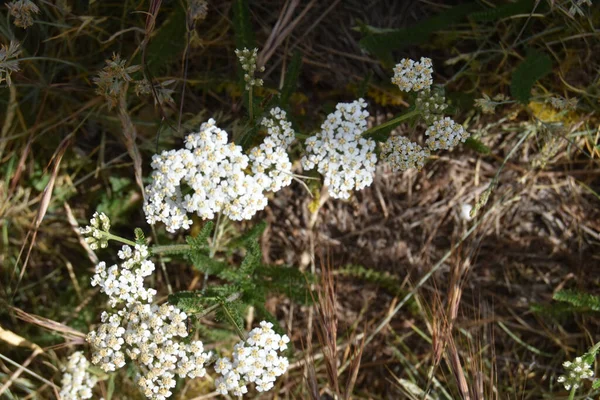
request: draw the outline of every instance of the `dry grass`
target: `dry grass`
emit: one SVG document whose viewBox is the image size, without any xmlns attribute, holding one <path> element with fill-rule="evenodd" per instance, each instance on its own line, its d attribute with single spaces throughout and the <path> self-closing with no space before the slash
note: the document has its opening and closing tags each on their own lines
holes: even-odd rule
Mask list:
<svg viewBox="0 0 600 400">
<path fill-rule="evenodd" d="M 290 331 L 295 347 L 290 370 L 271 398 L 452 399 L 533 399 L 569 397 L 556 380 L 563 361 L 581 354 L 599 339 L 600 317 L 594 312 L 561 309 L 551 296 L 564 287 L 599 295 L 600 194 L 598 73 L 599 69 L 598 9 L 588 18 L 572 19 L 565 14 L 568 2 L 555 1 L 553 14 L 525 14 L 485 24 L 462 23 L 433 36 L 429 41 L 403 49 L 397 56 L 433 57 L 439 82 L 448 82 L 447 90 L 477 98 L 483 93 L 508 95 L 511 74 L 529 46 L 544 48 L 554 61 L 554 72 L 535 87 L 536 93 L 579 98 L 579 109 L 567 119 L 541 110 L 539 105 L 503 104 L 490 116 L 460 102 L 459 117 L 491 152 L 485 155 L 466 147 L 434 157 L 421 172 L 394 173 L 382 166 L 373 185 L 344 203 L 321 197 L 318 215 L 310 211 L 316 199 L 297 183 L 277 194 L 261 217 L 269 222 L 261 243 L 265 262 L 316 272 L 315 307 L 302 306 L 275 296 L 266 305 Z M 210 2 L 209 15 L 174 53 L 162 46 L 166 62 L 161 66 L 151 44 L 169 22 L 174 3 L 99 2 L 89 10 L 63 11 L 63 2 L 43 2 L 37 19 L 57 25 L 38 23 L 27 31 L 15 29 L 4 17 L 0 27 L 23 41 L 23 61 L 10 89 L 0 88 L 0 328 L 0 397 L 10 399 L 55 399 L 62 361 L 75 349 L 86 349 L 83 337 L 99 318 L 103 299 L 89 284 L 94 258 L 74 229 L 100 206 L 110 213 L 116 231 L 129 235 L 133 225 L 146 227 L 140 207 L 151 154 L 180 142 L 183 134 L 211 115 L 237 136 L 242 132 L 242 101 L 236 87 L 231 2 Z M 389 71 L 358 45 L 357 18 L 380 28 L 408 26 L 444 9 L 446 5 L 407 1 L 341 2 L 253 1 L 252 19 L 265 68 L 266 86 L 277 89 L 294 49 L 302 52 L 303 68 L 290 110 L 302 132 L 313 130 L 333 103 L 353 97 L 362 79 L 372 72 L 368 99 L 372 116 L 396 115 L 409 101 L 388 85 Z M 121 96 L 116 110 L 109 111 L 91 83 L 113 50 L 143 65 L 143 75 L 155 85 L 174 80 L 174 103 L 155 104 L 156 87 L 148 97 Z M 152 279 L 161 292 L 200 289 L 202 279 L 189 265 L 165 259 L 162 272 Z M 111 384 L 119 385 L 112 398 L 141 398 L 129 374 L 113 382 L 106 376 L 97 389 L 106 398 Z M 182 384 L 181 399 L 216 398 L 210 383 Z M 492 184 L 492 192 L 474 220 L 464 218 L 462 206 L 479 204 Z M 154 242 L 167 241 L 163 231 L 152 234 Z M 414 127 L 400 126 L 399 133 L 414 134 Z M 205 317 L 207 328 L 224 327 Z"/>
</svg>

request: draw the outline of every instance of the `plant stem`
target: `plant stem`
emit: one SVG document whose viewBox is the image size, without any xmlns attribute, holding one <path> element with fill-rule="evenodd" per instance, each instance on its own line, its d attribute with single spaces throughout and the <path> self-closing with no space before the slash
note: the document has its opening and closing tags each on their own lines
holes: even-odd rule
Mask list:
<svg viewBox="0 0 600 400">
<path fill-rule="evenodd" d="M 176 244 L 172 245 L 157 245 L 152 247 L 152 254 L 171 253 L 182 253 L 186 252 L 190 250 L 190 245 L 184 244 Z"/>
<path fill-rule="evenodd" d="M 394 125 L 402 121 L 413 117 L 420 114 L 420 111 L 415 109 L 402 114 L 397 117 L 379 125 L 373 127 L 364 132 L 363 131 L 363 136 L 367 136 L 377 131 L 385 128 L 389 126 Z"/>
<path fill-rule="evenodd" d="M 249 95 L 249 111 L 250 121 L 253 121 L 253 88 L 254 87 L 250 86 L 248 91 Z"/>
<path fill-rule="evenodd" d="M 573 400 L 575 396 L 576 390 L 576 389 L 577 388 L 573 387 L 570 392 L 568 400 Z"/>
<path fill-rule="evenodd" d="M 234 327 L 240 339 L 246 341 L 247 337 L 246 333 L 242 331 L 231 314 L 228 307 L 223 303 L 222 302 L 221 306 L 224 311 L 225 316 L 226 316 L 229 321 Z"/>
<path fill-rule="evenodd" d="M 114 240 L 131 246 L 135 246 L 136 244 L 135 242 L 110 233 L 108 232 L 101 231 L 101 234 L 107 238 L 109 240 Z"/>
</svg>

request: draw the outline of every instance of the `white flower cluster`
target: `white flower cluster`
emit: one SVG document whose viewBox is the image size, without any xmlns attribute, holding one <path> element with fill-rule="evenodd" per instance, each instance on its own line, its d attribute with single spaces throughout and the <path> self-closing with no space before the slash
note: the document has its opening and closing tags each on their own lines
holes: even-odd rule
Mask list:
<svg viewBox="0 0 600 400">
<path fill-rule="evenodd" d="M 286 112 L 277 107 L 270 110 L 271 118 L 265 118 L 261 121 L 261 125 L 267 129 L 267 136 L 261 145 L 253 148 L 250 152 L 249 157 L 251 164 L 251 168 L 257 183 L 263 187 L 265 191 L 276 192 L 292 183 L 292 165 L 286 150 L 295 138 L 295 134 L 290 122 L 286 119 Z"/>
<path fill-rule="evenodd" d="M 422 117 L 426 124 L 430 124 L 441 117 L 444 110 L 448 107 L 445 101 L 445 97 L 442 90 L 436 90 L 426 89 L 418 93 L 415 103 L 416 109 L 420 111 Z"/>
<path fill-rule="evenodd" d="M 432 62 L 430 58 L 421 57 L 420 61 L 416 62 L 410 59 L 402 59 L 400 63 L 395 66 L 394 71 L 394 75 L 391 82 L 395 84 L 403 91 L 418 91 L 429 88 L 433 84 L 432 75 L 433 71 L 432 66 Z"/>
<path fill-rule="evenodd" d="M 62 368 L 63 373 L 61 381 L 61 385 L 60 398 L 64 400 L 76 400 L 92 398 L 92 388 L 97 384 L 97 378 L 86 371 L 90 364 L 82 352 L 75 352 L 68 358 L 67 365 Z"/>
<path fill-rule="evenodd" d="M 91 361 L 107 372 L 112 371 L 125 366 L 125 354 L 138 365 L 142 373 L 136 382 L 147 398 L 163 400 L 171 396 L 171 389 L 176 386 L 175 376 L 194 378 L 206 375 L 205 364 L 212 354 L 204 351 L 203 343 L 197 340 L 185 345 L 179 340 L 188 336 L 185 322 L 187 315 L 175 306 L 165 304 L 160 306 L 136 302 L 128 305 L 124 309 L 112 314 L 104 312 L 102 316 L 102 324 L 97 331 L 93 331 L 86 337 L 95 350 Z"/>
<path fill-rule="evenodd" d="M 101 262 L 96 266 L 95 273 L 91 282 L 92 286 L 99 286 L 102 292 L 106 294 L 109 298 L 109 304 L 114 308 L 119 302 L 132 303 L 138 300 L 142 300 L 150 303 L 157 292 L 153 289 L 145 289 L 143 279 L 151 274 L 155 269 L 154 263 L 147 259 L 148 255 L 148 250 L 147 246 L 141 245 L 136 245 L 134 249 L 126 245 L 117 254 L 124 261 L 120 266 L 114 265 L 107 269 L 105 262 Z"/>
<path fill-rule="evenodd" d="M 426 160 L 430 156 L 430 152 L 426 149 L 424 149 L 418 144 L 409 140 L 408 138 L 400 136 L 390 136 L 386 142 L 381 144 L 382 153 L 385 161 L 391 165 L 393 171 L 405 171 L 412 168 L 420 170 L 422 169 Z"/>
<path fill-rule="evenodd" d="M 79 229 L 80 234 L 85 235 L 85 240 L 93 251 L 99 248 L 106 248 L 108 244 L 108 237 L 104 234 L 109 232 L 110 228 L 110 219 L 103 213 L 95 212 L 90 222 L 90 225 Z"/>
<path fill-rule="evenodd" d="M 319 173 L 325 176 L 324 182 L 331 196 L 335 198 L 348 199 L 352 190 L 360 190 L 372 184 L 377 158 L 375 152 L 375 141 L 360 136 L 366 130 L 368 113 L 365 109 L 367 104 L 362 98 L 351 103 L 339 103 L 336 107 L 336 111 L 330 114 L 321 126 L 321 131 L 305 140 L 307 155 L 301 159 L 303 169 L 311 169 L 316 166 Z"/>
<path fill-rule="evenodd" d="M 429 138 L 425 141 L 431 150 L 438 150 L 440 149 L 449 150 L 456 146 L 460 142 L 465 142 L 470 135 L 464 129 L 461 125 L 457 123 L 449 117 L 437 119 L 425 132 Z"/>
<path fill-rule="evenodd" d="M 235 52 L 245 73 L 244 75 L 244 79 L 246 83 L 246 90 L 250 90 L 254 86 L 263 86 L 263 80 L 254 77 L 255 72 L 257 69 L 257 57 L 258 49 L 255 48 L 251 50 L 245 48 L 241 50 L 236 48 Z M 257 70 L 264 72 L 264 66 Z"/>
<path fill-rule="evenodd" d="M 287 344 L 290 340 L 288 336 L 276 334 L 272 328 L 273 324 L 263 321 L 259 327 L 253 329 L 249 334 L 248 339 L 235 345 L 231 360 L 226 357 L 218 359 L 215 365 L 215 371 L 222 375 L 215 382 L 217 392 L 223 395 L 230 393 L 234 396 L 241 396 L 248 392 L 247 384 L 254 383 L 257 391 L 262 392 L 270 390 L 277 378 L 285 373 L 289 365 L 288 358 L 278 355 L 278 351 L 283 351 L 287 349 Z"/>
<path fill-rule="evenodd" d="M 201 125 L 199 132 L 187 136 L 185 149 L 167 151 L 153 157 L 152 166 L 154 170 L 152 174 L 153 181 L 147 188 L 147 197 L 144 209 L 148 223 L 153 224 L 159 221 L 165 223 L 168 231 L 173 232 L 180 228 L 188 229 L 192 222 L 185 213 L 195 213 L 203 219 L 212 219 L 219 211 L 233 220 L 249 219 L 258 211 L 263 209 L 268 204 L 262 187 L 253 176 L 244 172 L 249 163 L 249 157 L 242 153 L 242 148 L 232 143 L 227 144 L 227 133 L 216 126 L 213 118 Z"/>
<path fill-rule="evenodd" d="M 105 263 L 100 263 L 92 280 L 92 285 L 99 285 L 109 297 L 110 303 L 113 307 L 118 303 L 125 302 L 125 308 L 111 313 L 103 312 L 101 317 L 102 325 L 95 331 L 88 333 L 87 340 L 94 349 L 92 362 L 108 373 L 126 365 L 125 356 L 137 363 L 142 373 L 137 383 L 149 399 L 164 400 L 172 394 L 171 389 L 176 385 L 175 376 L 195 378 L 204 376 L 206 372 L 204 365 L 210 357 L 210 353 L 204 352 L 202 341 L 195 341 L 188 344 L 181 343 L 180 339 L 188 336 L 185 322 L 187 315 L 175 306 L 165 304 L 160 306 L 150 304 L 156 292 L 154 289 L 145 289 L 142 280 L 154 270 L 154 264 L 147 259 L 148 251 L 146 246 L 136 245 L 135 249 L 125 245 L 119 253 L 119 257 L 124 260 L 120 267 L 115 265 L 106 270 Z"/>
<path fill-rule="evenodd" d="M 591 370 L 591 364 L 586 362 L 582 357 L 577 357 L 573 362 L 567 361 L 563 363 L 563 365 L 567 371 L 566 370 L 567 374 L 559 377 L 557 381 L 564 384 L 566 390 L 570 390 L 572 388 L 579 388 L 581 381 L 585 379 L 591 379 L 594 375 L 594 371 Z"/>
</svg>

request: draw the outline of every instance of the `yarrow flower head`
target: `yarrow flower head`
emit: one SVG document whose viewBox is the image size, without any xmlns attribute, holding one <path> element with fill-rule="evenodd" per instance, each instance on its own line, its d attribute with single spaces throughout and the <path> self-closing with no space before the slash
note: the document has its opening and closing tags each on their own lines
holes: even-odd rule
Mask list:
<svg viewBox="0 0 600 400">
<path fill-rule="evenodd" d="M 93 251 L 99 248 L 106 248 L 108 245 L 108 235 L 110 228 L 110 221 L 106 214 L 95 212 L 90 222 L 90 225 L 79 229 L 80 233 L 85 237 L 85 240 Z"/>
<path fill-rule="evenodd" d="M 158 305 L 151 304 L 156 291 L 143 286 L 143 279 L 154 271 L 154 264 L 148 260 L 148 250 L 146 246 L 136 244 L 135 249 L 124 245 L 117 255 L 124 261 L 120 266 L 115 265 L 107 270 L 103 262 L 96 267 L 96 273 L 92 279 L 92 285 L 98 285 L 109 297 L 111 307 L 123 302 L 125 307 L 117 311 L 103 312 L 101 316 L 101 324 L 98 329 L 89 333 L 86 339 L 93 348 L 92 362 L 106 372 L 114 371 L 126 365 L 126 356 L 138 366 L 140 372 L 137 383 L 148 399 L 164 400 L 172 394 L 171 390 L 176 384 L 175 377 L 188 378 L 202 377 L 206 374 L 205 363 L 210 359 L 210 352 L 205 352 L 202 341 L 182 342 L 188 335 L 186 324 L 187 315 L 177 307 L 168 304 Z"/>
<path fill-rule="evenodd" d="M 255 78 L 255 73 L 257 69 L 258 48 L 250 49 L 245 48 L 241 50 L 239 49 L 235 49 L 235 53 L 238 58 L 244 72 L 244 79 L 246 83 L 246 90 L 250 90 L 254 86 L 263 86 L 263 80 L 261 79 Z M 264 71 L 264 66 L 258 69 L 260 73 Z"/>
<path fill-rule="evenodd" d="M 415 103 L 416 108 L 420 113 L 422 117 L 427 124 L 431 124 L 442 115 L 447 106 L 442 90 L 438 90 L 424 89 L 418 93 Z"/>
<path fill-rule="evenodd" d="M 381 144 L 382 153 L 384 160 L 390 164 L 393 171 L 405 171 L 412 168 L 420 170 L 422 169 L 427 158 L 429 158 L 430 154 L 429 150 L 423 148 L 418 144 L 410 141 L 408 138 L 400 136 L 390 136 L 386 142 Z"/>
<path fill-rule="evenodd" d="M 292 165 L 286 151 L 289 146 L 295 139 L 295 134 L 290 122 L 286 118 L 286 112 L 277 107 L 270 110 L 271 117 L 266 117 L 261 121 L 261 125 L 267 129 L 267 136 L 261 145 L 253 148 L 250 152 L 249 157 L 252 171 L 257 182 L 263 187 L 265 191 L 276 192 L 292 183 Z"/>
<path fill-rule="evenodd" d="M 366 139 L 361 136 L 366 129 L 369 114 L 366 110 L 366 102 L 362 99 L 349 103 L 339 103 L 336 107 L 336 111 L 330 114 L 321 126 L 321 131 L 305 141 L 307 154 L 300 160 L 304 169 L 311 169 L 316 167 L 319 173 L 324 175 L 324 183 L 328 188 L 330 195 L 335 198 L 348 199 L 352 190 L 360 190 L 372 184 L 377 158 L 375 151 L 375 142 L 371 139 Z"/>
<path fill-rule="evenodd" d="M 256 212 L 265 208 L 267 204 L 267 200 L 263 193 L 264 187 L 259 184 L 254 176 L 243 172 L 249 166 L 249 157 L 242 153 L 242 148 L 232 143 L 227 143 L 227 133 L 216 126 L 213 118 L 201 125 L 199 132 L 187 136 L 185 149 L 166 151 L 153 157 L 152 166 L 154 170 L 152 174 L 153 181 L 147 188 L 147 197 L 144 209 L 148 223 L 153 224 L 159 221 L 165 223 L 167 231 L 174 232 L 179 228 L 188 229 L 192 222 L 186 213 L 195 213 L 203 219 L 212 219 L 219 211 L 233 220 L 250 219 Z"/>
<path fill-rule="evenodd" d="M 88 399 L 92 398 L 92 390 L 97 382 L 97 378 L 87 372 L 89 365 L 88 361 L 82 352 L 75 352 L 68 358 L 67 365 L 62 368 L 63 373 L 61 383 L 60 398 L 64 400 L 73 400 Z"/>
<path fill-rule="evenodd" d="M 410 59 L 402 59 L 400 63 L 395 66 L 394 71 L 394 75 L 392 79 L 392 83 L 396 84 L 401 90 L 406 92 L 413 91 L 419 91 L 430 88 L 433 82 L 432 75 L 433 72 L 431 59 L 423 57 L 421 57 L 420 61 L 416 62 Z"/>
<path fill-rule="evenodd" d="M 255 328 L 250 332 L 246 341 L 241 341 L 235 345 L 231 359 L 224 357 L 217 360 L 215 364 L 215 371 L 221 375 L 215 382 L 217 392 L 223 395 L 231 394 L 235 396 L 241 396 L 248 392 L 248 384 L 253 383 L 257 391 L 264 392 L 273 388 L 277 377 L 281 376 L 287 371 L 289 364 L 287 357 L 279 356 L 278 352 L 285 351 L 290 340 L 287 335 L 280 335 L 274 332 L 271 323 L 263 321 L 259 327 Z"/>
<path fill-rule="evenodd" d="M 588 362 L 582 357 L 577 357 L 573 362 L 567 361 L 562 364 L 566 370 L 566 374 L 559 377 L 557 381 L 564 384 L 566 390 L 573 388 L 577 389 L 580 385 L 583 380 L 592 378 L 594 376 L 594 372 L 591 370 L 591 366 L 592 362 Z"/>
<path fill-rule="evenodd" d="M 38 14 L 40 11 L 36 4 L 29 0 L 15 0 L 7 4 L 8 9 L 10 15 L 14 17 L 14 25 L 25 29 L 33 25 L 33 18 L 32 14 Z"/>
<path fill-rule="evenodd" d="M 118 255 L 123 261 L 120 266 L 116 265 L 107 268 L 105 262 L 101 262 L 96 266 L 96 270 L 91 282 L 92 286 L 99 286 L 102 292 L 106 294 L 109 298 L 109 304 L 113 307 L 122 302 L 129 304 L 139 301 L 151 302 L 156 292 L 154 289 L 145 289 L 143 279 L 151 274 L 155 269 L 154 263 L 147 259 L 149 253 L 146 245 L 136 245 L 134 249 L 129 246 L 124 245 Z"/>
<path fill-rule="evenodd" d="M 136 382 L 149 399 L 164 400 L 172 394 L 171 389 L 176 386 L 175 376 L 194 378 L 206 375 L 204 364 L 210 359 L 210 353 L 204 351 L 202 341 L 195 341 L 185 344 L 180 340 L 188 335 L 185 322 L 187 315 L 175 306 L 165 304 L 160 306 L 137 302 L 128 305 L 123 309 L 115 313 L 103 313 L 101 319 L 103 323 L 97 330 L 89 333 L 87 339 L 94 349 L 92 362 L 108 373 L 124 366 L 126 355 L 140 367 L 141 373 Z"/>
<path fill-rule="evenodd" d="M 425 141 L 431 150 L 440 150 L 438 149 L 450 150 L 456 146 L 460 142 L 465 142 L 470 135 L 467 133 L 462 126 L 454 121 L 449 117 L 447 117 L 436 120 L 425 132 L 429 138 Z"/>
</svg>

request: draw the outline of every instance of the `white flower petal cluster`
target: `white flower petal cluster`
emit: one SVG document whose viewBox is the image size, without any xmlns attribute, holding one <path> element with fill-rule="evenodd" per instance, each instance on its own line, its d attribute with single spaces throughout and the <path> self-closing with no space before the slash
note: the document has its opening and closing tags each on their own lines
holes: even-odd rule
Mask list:
<svg viewBox="0 0 600 400">
<path fill-rule="evenodd" d="M 196 340 L 186 345 L 181 339 L 188 336 L 186 324 L 187 315 L 175 306 L 166 304 L 160 306 L 150 304 L 157 292 L 153 289 L 144 287 L 144 277 L 149 276 L 155 269 L 154 265 L 148 258 L 149 254 L 147 246 L 138 244 L 134 248 L 124 245 L 117 255 L 124 261 L 119 265 L 114 265 L 107 269 L 105 263 L 101 262 L 96 268 L 96 273 L 92 279 L 92 286 L 100 285 L 101 291 L 109 295 L 109 304 L 113 307 L 120 303 L 124 303 L 125 307 L 117 311 L 101 313 L 101 326 L 88 334 L 87 339 L 94 350 L 91 362 L 107 372 L 116 370 L 125 366 L 127 357 L 137 364 L 141 373 L 137 383 L 147 397 L 151 399 L 164 400 L 172 394 L 171 389 L 175 387 L 175 376 L 194 378 L 203 376 L 207 373 L 204 366 L 210 357 L 210 353 L 204 352 L 203 343 Z"/>
<path fill-rule="evenodd" d="M 446 150 L 450 150 L 456 146 L 460 142 L 465 142 L 470 135 L 464 129 L 461 125 L 457 123 L 449 117 L 437 119 L 425 132 L 429 138 L 425 141 L 431 150 L 437 150 L 441 149 Z"/>
<path fill-rule="evenodd" d="M 186 213 L 195 213 L 203 219 L 212 219 L 219 211 L 233 220 L 250 219 L 256 212 L 265 208 L 268 200 L 264 195 L 263 188 L 257 181 L 255 177 L 244 172 L 249 163 L 249 157 L 242 153 L 242 148 L 232 143 L 227 144 L 227 133 L 216 126 L 213 118 L 201 125 L 199 132 L 187 136 L 185 149 L 167 151 L 153 157 L 152 168 L 154 169 L 152 176 L 153 181 L 147 188 L 147 197 L 144 209 L 148 223 L 153 224 L 159 221 L 164 222 L 169 233 L 181 228 L 188 229 L 192 222 Z"/>
<path fill-rule="evenodd" d="M 430 155 L 429 150 L 422 148 L 419 144 L 412 142 L 407 138 L 402 136 L 390 136 L 387 141 L 381 144 L 382 153 L 384 160 L 390 164 L 393 171 L 405 171 L 412 168 L 420 170 L 423 168 L 425 162 Z"/>
<path fill-rule="evenodd" d="M 75 352 L 68 358 L 67 365 L 62 368 L 63 373 L 61 383 L 60 398 L 64 400 L 73 400 L 88 399 L 92 398 L 92 388 L 97 384 L 97 378 L 86 371 L 90 364 L 82 352 Z"/>
<path fill-rule="evenodd" d="M 238 58 L 244 72 L 244 79 L 246 83 L 246 90 L 250 90 L 254 86 L 263 86 L 263 80 L 254 77 L 255 73 L 257 69 L 257 57 L 258 49 L 255 48 L 251 50 L 245 48 L 241 50 L 239 49 L 235 49 L 235 53 Z M 258 69 L 260 72 L 264 72 L 264 66 Z"/>
<path fill-rule="evenodd" d="M 108 233 L 110 229 L 110 221 L 106 214 L 95 212 L 90 221 L 90 225 L 79 229 L 80 234 L 84 236 L 86 241 L 92 250 L 95 250 L 99 248 L 106 248 L 108 244 L 108 237 L 103 233 Z"/>
<path fill-rule="evenodd" d="M 566 370 L 566 374 L 559 377 L 557 381 L 563 383 L 566 390 L 570 390 L 572 388 L 579 388 L 582 380 L 591 378 L 594 376 L 594 372 L 591 368 L 591 364 L 586 362 L 582 357 L 577 357 L 573 362 L 567 361 L 562 364 Z"/>
<path fill-rule="evenodd" d="M 144 278 L 152 274 L 155 269 L 154 263 L 146 258 L 149 256 L 147 245 L 136 245 L 133 251 L 130 246 L 124 245 L 117 255 L 123 260 L 120 266 L 115 264 L 107 269 L 105 262 L 101 262 L 96 266 L 95 273 L 91 282 L 92 286 L 99 286 L 102 292 L 106 294 L 109 298 L 109 304 L 113 307 L 122 302 L 128 303 L 132 303 L 136 301 L 144 301 L 151 302 L 156 292 L 154 289 L 148 289 L 144 287 Z"/>
<path fill-rule="evenodd" d="M 136 302 L 128 305 L 123 309 L 111 314 L 105 312 L 101 315 L 103 324 L 97 330 L 88 333 L 87 340 L 94 348 L 92 362 L 107 372 L 124 367 L 126 355 L 140 367 L 141 375 L 138 379 L 137 383 L 147 397 L 151 399 L 163 400 L 172 395 L 171 389 L 175 387 L 175 376 L 194 378 L 206 375 L 205 364 L 211 356 L 209 352 L 205 352 L 202 341 L 194 341 L 186 345 L 180 339 L 188 336 L 185 322 L 187 315 L 175 306 L 165 304 L 160 306 Z"/>
<path fill-rule="evenodd" d="M 276 378 L 284 374 L 288 368 L 289 363 L 287 358 L 277 354 L 285 350 L 290 340 L 286 334 L 282 336 L 272 331 L 273 324 L 263 321 L 260 326 L 250 331 L 247 341 L 241 341 L 235 345 L 231 360 L 226 357 L 218 359 L 215 365 L 215 371 L 221 375 L 215 382 L 217 392 L 223 395 L 230 393 L 234 396 L 241 396 L 248 392 L 247 384 L 254 383 L 257 391 L 262 392 L 270 390 L 274 385 Z"/>
<path fill-rule="evenodd" d="M 271 117 L 262 118 L 261 125 L 267 129 L 267 136 L 261 145 L 255 147 L 250 151 L 249 156 L 252 171 L 257 182 L 263 187 L 265 191 L 276 192 L 291 184 L 292 180 L 292 165 L 286 151 L 295 138 L 295 133 L 286 117 L 286 112 L 277 107 L 270 110 Z"/>
<path fill-rule="evenodd" d="M 377 158 L 375 151 L 375 142 L 370 139 L 366 139 L 361 136 L 366 129 L 369 114 L 366 110 L 366 102 L 362 99 L 349 103 L 339 103 L 336 107 L 336 111 L 328 115 L 319 132 L 314 136 L 310 137 L 305 141 L 307 154 L 300 160 L 304 169 L 311 169 L 317 167 L 318 172 L 324 176 L 324 183 L 328 188 L 330 195 L 335 198 L 348 199 L 352 190 L 360 190 L 372 184 Z"/>
<path fill-rule="evenodd" d="M 433 84 L 432 75 L 433 71 L 432 66 L 432 62 L 430 58 L 421 57 L 420 61 L 416 62 L 410 59 L 403 59 L 394 67 L 394 75 L 391 82 L 395 84 L 403 91 L 418 91 L 429 88 Z"/>
</svg>

